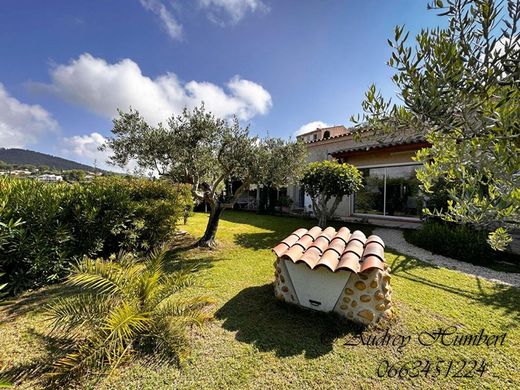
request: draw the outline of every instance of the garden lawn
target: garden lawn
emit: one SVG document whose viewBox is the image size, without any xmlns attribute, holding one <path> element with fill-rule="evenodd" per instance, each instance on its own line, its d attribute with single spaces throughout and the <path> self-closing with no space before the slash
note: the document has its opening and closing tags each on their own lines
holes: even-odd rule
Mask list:
<svg viewBox="0 0 520 390">
<path fill-rule="evenodd" d="M 338 388 L 518 388 L 520 384 L 520 290 L 492 283 L 454 271 L 435 267 L 387 249 L 386 260 L 392 269 L 392 281 L 395 316 L 390 322 L 365 331 L 351 324 L 338 322 L 331 316 L 299 309 L 275 301 L 272 289 L 274 256 L 270 249 L 299 226 L 310 227 L 315 223 L 311 220 L 285 217 L 261 216 L 250 213 L 225 211 L 217 236 L 221 246 L 215 251 L 196 249 L 176 251 L 172 256 L 182 256 L 199 267 L 199 287 L 192 290 L 193 295 L 202 292 L 215 298 L 215 320 L 204 328 L 193 332 L 193 346 L 191 358 L 182 369 L 164 365 L 154 366 L 142 360 L 118 369 L 109 376 L 82 382 L 81 388 L 119 389 L 224 388 L 321 389 Z M 62 287 L 56 286 L 21 296 L 17 304 L 4 310 L 0 327 L 0 362 L 19 369 L 34 367 L 49 360 L 49 351 L 59 350 L 59 339 L 48 337 L 41 306 Z M 507 334 L 503 346 L 443 346 L 438 342 L 429 347 L 418 344 L 417 333 L 455 326 L 460 334 L 476 334 L 482 329 L 488 334 Z M 377 368 L 384 359 L 399 366 L 419 359 L 431 361 L 430 372 L 423 371 L 415 378 L 378 378 Z M 462 363 L 454 364 L 448 378 L 444 378 L 446 363 L 441 376 L 434 377 L 436 361 L 452 359 L 458 361 L 462 359 L 488 362 L 482 377 L 464 378 L 453 376 Z M 412 335 L 410 343 L 401 350 L 396 346 L 347 345 L 361 336 L 381 336 L 387 328 L 390 334 Z M 196 237 L 202 235 L 207 219 L 207 214 L 196 213 L 183 228 Z M 38 378 L 33 378 L 19 388 L 38 388 Z M 350 229 L 361 228 L 368 236 L 371 227 L 346 224 Z"/>
</svg>

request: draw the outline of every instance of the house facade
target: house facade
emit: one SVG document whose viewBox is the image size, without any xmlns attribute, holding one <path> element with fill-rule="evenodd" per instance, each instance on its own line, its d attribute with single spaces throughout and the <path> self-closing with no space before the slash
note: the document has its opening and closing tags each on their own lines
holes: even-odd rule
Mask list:
<svg viewBox="0 0 520 390">
<path fill-rule="evenodd" d="M 369 130 L 362 130 L 356 138 L 352 131 L 343 126 L 334 126 L 328 128 L 316 129 L 307 133 L 298 135 L 297 138 L 306 144 L 308 152 L 308 162 L 313 162 L 333 159 L 354 165 L 363 172 L 363 189 L 357 193 L 343 199 L 335 213 L 335 217 L 341 218 L 356 217 L 409 220 L 418 220 L 422 209 L 422 199 L 419 195 L 419 183 L 414 172 L 420 165 L 412 159 L 418 149 L 430 146 L 423 137 L 412 132 L 402 134 L 384 139 L 377 137 Z M 294 207 L 307 211 L 312 211 L 311 200 L 299 186 L 290 186 L 287 191 L 288 196 L 294 201 Z"/>
</svg>

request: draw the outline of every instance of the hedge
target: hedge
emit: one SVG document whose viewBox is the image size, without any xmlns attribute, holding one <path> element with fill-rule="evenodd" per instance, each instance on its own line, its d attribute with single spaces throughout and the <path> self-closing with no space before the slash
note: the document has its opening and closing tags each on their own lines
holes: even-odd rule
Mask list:
<svg viewBox="0 0 520 390">
<path fill-rule="evenodd" d="M 460 224 L 450 223 L 432 219 L 426 221 L 418 230 L 405 230 L 404 235 L 406 240 L 415 245 L 435 253 L 463 261 L 479 265 L 484 265 L 488 266 L 492 263 L 497 262 L 505 262 L 509 263 L 520 264 L 520 256 L 509 252 L 501 252 L 493 250 L 487 242 L 488 232 L 475 229 L 469 226 Z"/>
<path fill-rule="evenodd" d="M 121 250 L 136 252 L 142 252 L 168 239 L 187 206 L 192 204 L 188 186 L 177 185 L 164 181 L 125 177 L 101 177 L 86 183 L 46 183 L 30 179 L 0 178 L 0 271 L 5 273 L 4 279 L 12 292 L 56 282 L 66 275 L 70 264 L 85 256 L 106 257 Z"/>
</svg>

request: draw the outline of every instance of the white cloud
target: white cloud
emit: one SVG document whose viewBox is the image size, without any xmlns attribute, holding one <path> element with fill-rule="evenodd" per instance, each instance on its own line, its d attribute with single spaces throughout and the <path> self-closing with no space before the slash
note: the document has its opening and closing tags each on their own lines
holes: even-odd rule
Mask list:
<svg viewBox="0 0 520 390">
<path fill-rule="evenodd" d="M 142 174 L 148 174 L 148 172 L 138 171 L 138 167 L 136 161 L 132 160 L 124 167 L 115 166 L 108 163 L 109 158 L 112 154 L 111 149 L 99 150 L 100 146 L 104 145 L 107 140 L 103 135 L 97 132 L 93 132 L 89 134 L 66 137 L 62 138 L 59 145 L 60 149 L 60 154 L 64 156 L 91 166 L 95 166 L 98 168 L 115 172 Z"/>
<path fill-rule="evenodd" d="M 325 123 L 321 121 L 314 121 L 306 124 L 302 126 L 296 131 L 293 134 L 293 136 L 296 136 L 310 132 L 311 132 L 319 128 L 324 128 L 331 127 L 330 125 Z"/>
<path fill-rule="evenodd" d="M 0 84 L 0 147 L 15 147 L 22 148 L 37 142 L 39 138 L 49 132 L 53 132 L 58 130 L 58 124 L 53 118 L 51 114 L 38 105 L 29 105 L 21 102 L 9 94 L 1 82 Z"/>
<path fill-rule="evenodd" d="M 92 165 L 96 161 L 97 163 L 104 162 L 108 159 L 110 153 L 107 151 L 101 151 L 97 148 L 105 143 L 106 139 L 104 136 L 96 132 L 94 132 L 88 135 L 78 135 L 70 137 L 66 137 L 63 139 L 63 143 L 66 148 L 67 154 L 73 154 L 83 159 L 83 161 L 88 161 Z"/>
<path fill-rule="evenodd" d="M 130 107 L 137 109 L 150 123 L 155 124 L 181 112 L 184 107 L 191 108 L 198 105 L 203 101 L 208 109 L 218 116 L 227 118 L 235 114 L 242 120 L 247 120 L 259 114 L 266 114 L 272 106 L 271 94 L 260 85 L 235 75 L 224 88 L 209 82 L 191 81 L 183 84 L 174 73 L 167 73 L 153 79 L 143 75 L 138 65 L 130 59 L 125 59 L 113 64 L 87 53 L 65 65 L 60 65 L 51 70 L 52 84 L 33 84 L 33 88 L 43 89 L 99 115 L 111 118 L 117 116 L 117 107 L 126 112 Z"/>
<path fill-rule="evenodd" d="M 270 9 L 264 4 L 262 0 L 199 0 L 200 6 L 208 10 L 210 20 L 219 24 L 224 24 L 222 16 L 223 15 L 233 24 L 237 23 L 249 12 L 253 13 L 257 11 L 261 11 L 265 12 Z"/>
<path fill-rule="evenodd" d="M 173 39 L 178 40 L 182 39 L 183 30 L 182 29 L 182 25 L 178 23 L 173 15 L 160 0 L 140 0 L 141 5 L 147 10 L 152 12 L 158 16 L 163 24 L 164 27 L 169 36 Z"/>
</svg>

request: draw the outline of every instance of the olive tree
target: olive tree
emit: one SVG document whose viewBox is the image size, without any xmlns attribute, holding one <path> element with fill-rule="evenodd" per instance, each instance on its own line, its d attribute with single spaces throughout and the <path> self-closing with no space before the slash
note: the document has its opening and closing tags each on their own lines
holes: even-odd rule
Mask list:
<svg viewBox="0 0 520 390">
<path fill-rule="evenodd" d="M 248 127 L 242 128 L 236 118 L 229 122 L 214 116 L 202 105 L 191 110 L 184 109 L 181 115 L 171 117 L 165 125 L 150 126 L 135 109 L 125 113 L 119 110 L 119 117 L 113 120 L 113 137 L 109 137 L 104 147 L 112 149 L 111 163 L 123 166 L 133 159 L 142 170 L 155 172 L 176 182 L 189 183 L 195 200 L 209 204 L 210 214 L 204 235 L 198 242 L 199 246 L 213 247 L 220 218 L 224 210 L 232 207 L 243 192 L 249 189 L 250 184 L 267 181 L 270 176 L 275 184 L 279 185 L 298 180 L 305 157 L 305 147 L 300 143 L 293 143 L 280 140 L 262 139 L 250 136 Z M 272 161 L 279 158 L 280 153 L 285 156 L 287 163 L 275 166 Z M 239 181 L 240 185 L 230 189 L 230 181 Z"/>
<path fill-rule="evenodd" d="M 301 183 L 306 193 L 311 197 L 314 214 L 318 217 L 318 223 L 320 227 L 325 228 L 327 224 L 327 219 L 331 218 L 345 195 L 350 195 L 362 188 L 362 173 L 354 166 L 349 164 L 326 160 L 326 161 L 310 163 L 305 169 Z M 333 200 L 332 205 L 328 206 L 331 200 Z"/>
<path fill-rule="evenodd" d="M 388 41 L 393 50 L 388 64 L 396 70 L 393 80 L 399 91 L 400 104 L 395 104 L 383 97 L 374 86 L 370 87 L 363 103 L 364 115 L 351 118 L 361 128 L 368 126 L 381 134 L 398 133 L 412 129 L 424 133 L 432 147 L 418 151 L 415 158 L 424 164 L 417 174 L 425 194 L 432 194 L 438 183 L 444 183 L 449 199 L 444 208 L 433 210 L 434 214 L 448 221 L 469 224 L 479 229 L 490 231 L 488 241 L 494 249 L 503 250 L 511 240 L 508 230 L 520 226 L 520 36 L 518 30 L 520 15 L 520 0 L 497 1 L 489 0 L 436 0 L 428 6 L 448 18 L 447 28 L 423 29 L 416 37 L 414 43 L 409 43 L 409 34 L 401 27 L 396 27 L 394 39 Z"/>
</svg>

